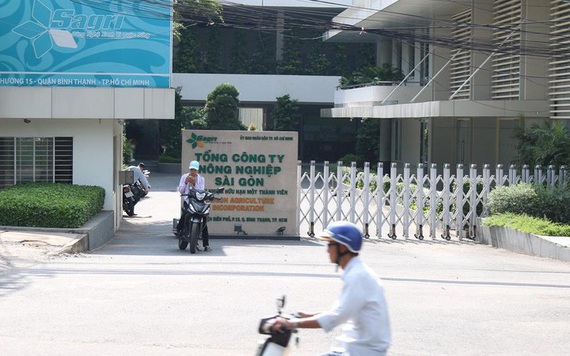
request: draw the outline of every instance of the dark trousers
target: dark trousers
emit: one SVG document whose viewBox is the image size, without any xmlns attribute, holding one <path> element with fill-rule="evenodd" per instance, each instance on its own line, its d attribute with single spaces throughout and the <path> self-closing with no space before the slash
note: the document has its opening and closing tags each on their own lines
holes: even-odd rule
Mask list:
<svg viewBox="0 0 570 356">
<path fill-rule="evenodd" d="M 181 217 L 180 218 L 176 228 L 178 232 L 182 232 L 184 228 L 184 222 L 186 218 L 190 218 L 190 214 L 185 212 L 188 206 L 188 205 L 185 201 L 184 204 L 184 209 L 182 209 Z M 209 246 L 209 235 L 207 223 L 205 222 L 202 228 L 202 244 L 205 248 Z"/>
</svg>

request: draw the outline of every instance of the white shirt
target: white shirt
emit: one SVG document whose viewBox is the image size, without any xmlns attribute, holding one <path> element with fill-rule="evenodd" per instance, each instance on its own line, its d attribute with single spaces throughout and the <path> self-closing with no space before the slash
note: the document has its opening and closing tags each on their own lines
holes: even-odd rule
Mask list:
<svg viewBox="0 0 570 356">
<path fill-rule="evenodd" d="M 386 299 L 384 293 L 384 288 L 380 279 L 369 267 L 363 264 L 359 256 L 355 256 L 346 265 L 342 277 L 344 283 L 341 295 L 332 310 L 317 315 L 317 320 L 320 326 L 327 332 L 339 325 L 344 324 L 344 334 L 337 339 L 351 356 L 362 356 L 385 355 L 391 343 L 391 331 Z"/>
<path fill-rule="evenodd" d="M 189 183 L 187 184 L 186 185 L 185 181 L 189 174 L 190 173 L 187 173 L 183 175 L 182 176 L 179 183 L 178 190 L 181 194 L 188 194 L 190 189 L 194 189 L 203 190 L 205 189 L 205 179 L 199 173 L 196 178 L 196 183 L 193 185 Z M 189 202 L 188 196 L 184 196 L 184 201 Z"/>
<path fill-rule="evenodd" d="M 133 171 L 134 177 L 134 181 L 140 180 L 143 186 L 146 190 L 149 190 L 150 186 L 149 182 L 144 174 L 138 166 L 129 166 L 126 171 Z"/>
</svg>

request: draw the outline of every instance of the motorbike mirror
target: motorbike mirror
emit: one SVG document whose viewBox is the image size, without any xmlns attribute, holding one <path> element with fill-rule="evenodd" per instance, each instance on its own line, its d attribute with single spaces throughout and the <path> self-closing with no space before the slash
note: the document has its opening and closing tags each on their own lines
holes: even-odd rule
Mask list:
<svg viewBox="0 0 570 356">
<path fill-rule="evenodd" d="M 284 294 L 282 297 L 277 299 L 276 301 L 277 307 L 279 310 L 285 307 L 286 298 Z"/>
<path fill-rule="evenodd" d="M 223 193 L 225 191 L 225 187 L 221 187 L 217 188 L 217 193 Z"/>
</svg>

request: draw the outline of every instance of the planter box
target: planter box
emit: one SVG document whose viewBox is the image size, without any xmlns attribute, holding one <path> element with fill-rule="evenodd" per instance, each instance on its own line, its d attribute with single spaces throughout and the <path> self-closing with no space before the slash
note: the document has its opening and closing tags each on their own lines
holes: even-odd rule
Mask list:
<svg viewBox="0 0 570 356">
<path fill-rule="evenodd" d="M 480 233 L 478 237 L 479 242 L 515 252 L 529 255 L 549 258 L 566 261 L 570 261 L 570 248 L 567 247 L 570 241 L 570 237 L 564 237 L 560 238 L 540 236 L 527 233 L 507 227 L 497 226 L 485 226 L 481 224 Z M 553 241 L 558 239 L 559 242 Z"/>
<path fill-rule="evenodd" d="M 157 165 L 157 171 L 161 173 L 173 174 L 177 174 L 180 175 L 182 171 L 181 170 L 181 163 L 160 163 L 160 161 Z"/>
</svg>

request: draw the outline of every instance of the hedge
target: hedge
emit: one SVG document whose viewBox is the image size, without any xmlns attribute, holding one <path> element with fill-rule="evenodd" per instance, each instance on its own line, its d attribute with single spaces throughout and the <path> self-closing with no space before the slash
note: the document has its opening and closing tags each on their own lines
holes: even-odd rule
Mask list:
<svg viewBox="0 0 570 356">
<path fill-rule="evenodd" d="M 52 228 L 76 228 L 82 226 L 94 215 L 102 210 L 105 196 L 105 191 L 102 187 L 73 185 L 60 183 L 25 183 L 0 189 L 0 225 L 9 226 L 41 227 Z"/>
</svg>

